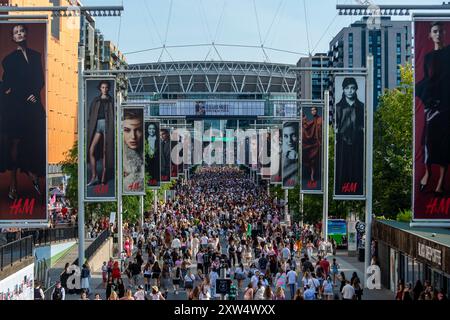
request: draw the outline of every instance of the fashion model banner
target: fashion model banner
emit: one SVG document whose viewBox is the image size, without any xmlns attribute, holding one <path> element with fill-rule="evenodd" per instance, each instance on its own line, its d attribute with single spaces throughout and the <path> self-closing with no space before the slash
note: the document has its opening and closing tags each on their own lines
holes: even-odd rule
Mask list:
<svg viewBox="0 0 450 320">
<path fill-rule="evenodd" d="M 171 156 L 171 180 L 177 179 L 178 177 L 178 166 L 173 160 Z M 179 141 L 175 141 L 171 140 L 171 154 L 172 154 L 177 146 L 178 142 Z"/>
<path fill-rule="evenodd" d="M 161 179 L 160 149 L 161 148 L 160 141 L 160 123 L 157 121 L 145 121 L 145 178 L 147 187 L 152 189 L 156 189 L 160 187 Z"/>
<path fill-rule="evenodd" d="M 282 183 L 283 189 L 293 189 L 299 182 L 299 163 L 300 159 L 299 154 L 299 137 L 300 129 L 299 131 L 300 123 L 298 122 L 283 122 L 282 139 Z"/>
<path fill-rule="evenodd" d="M 280 133 L 280 129 L 271 129 L 271 165 L 270 174 L 271 172 L 270 182 L 271 184 L 278 185 L 282 184 L 282 147 Z"/>
<path fill-rule="evenodd" d="M 365 200 L 365 133 L 366 83 L 366 76 L 348 75 L 337 75 L 335 79 L 335 172 L 334 199 L 339 200 Z"/>
<path fill-rule="evenodd" d="M 0 21 L 0 171 L 0 226 L 11 226 L 26 223 L 41 225 L 48 222 L 47 204 L 48 200 L 47 189 L 47 162 L 46 79 L 47 21 L 34 22 L 18 20 L 16 22 L 8 21 Z"/>
<path fill-rule="evenodd" d="M 123 195 L 145 195 L 145 177 L 144 154 L 144 111 L 143 107 L 133 107 L 130 106 L 123 108 L 122 119 L 123 151 Z"/>
<path fill-rule="evenodd" d="M 304 105 L 302 108 L 302 154 L 301 168 L 302 175 L 301 192 L 305 194 L 315 194 L 323 192 L 323 183 L 322 179 L 323 175 L 323 154 L 324 138 L 323 111 L 324 109 L 322 105 Z"/>
<path fill-rule="evenodd" d="M 170 134 L 170 130 L 166 128 L 160 130 L 161 146 L 161 154 L 160 152 L 161 160 L 161 182 L 170 182 L 171 174 L 171 147 Z"/>
<path fill-rule="evenodd" d="M 260 170 L 261 178 L 265 180 L 270 180 L 271 174 L 270 175 L 271 159 L 271 134 L 270 130 L 261 130 L 258 139 L 259 143 L 258 145 L 259 151 L 258 162 L 260 165 Z"/>
<path fill-rule="evenodd" d="M 117 170 L 116 161 L 116 102 L 115 79 L 110 77 L 108 78 L 99 78 L 87 78 L 85 81 L 85 90 L 86 94 L 85 105 L 85 118 L 86 148 L 85 152 L 87 165 L 86 164 L 85 177 L 86 187 L 85 189 L 86 201 L 115 201 L 116 197 L 116 174 Z"/>
<path fill-rule="evenodd" d="M 415 35 L 415 87 L 414 166 L 413 220 L 450 220 L 450 179 L 448 173 L 448 169 L 450 161 L 450 92 L 449 88 L 450 78 L 450 17 L 445 18 L 429 18 L 414 21 Z"/>
</svg>

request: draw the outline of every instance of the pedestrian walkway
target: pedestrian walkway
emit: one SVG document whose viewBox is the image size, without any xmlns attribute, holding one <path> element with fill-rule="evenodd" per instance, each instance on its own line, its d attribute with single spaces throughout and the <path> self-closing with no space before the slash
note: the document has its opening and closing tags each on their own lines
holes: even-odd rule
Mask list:
<svg viewBox="0 0 450 320">
<path fill-rule="evenodd" d="M 63 272 L 65 267 L 66 263 L 69 263 L 69 265 L 72 265 L 78 257 L 78 247 L 79 249 L 78 243 L 75 245 L 64 254 L 49 270 L 49 276 L 51 285 L 54 286 L 57 280 L 58 281 L 59 281 L 61 273 Z M 89 247 L 89 245 L 96 239 L 86 239 L 85 242 L 85 249 Z"/>
</svg>

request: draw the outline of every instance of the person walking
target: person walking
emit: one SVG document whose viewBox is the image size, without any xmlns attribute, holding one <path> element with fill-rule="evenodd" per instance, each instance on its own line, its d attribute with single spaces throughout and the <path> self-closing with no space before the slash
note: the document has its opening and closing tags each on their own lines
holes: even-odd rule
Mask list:
<svg viewBox="0 0 450 320">
<path fill-rule="evenodd" d="M 355 296 L 355 290 L 353 286 L 351 285 L 349 280 L 345 280 L 345 284 L 341 292 L 343 301 L 344 300 L 353 300 Z"/>
</svg>

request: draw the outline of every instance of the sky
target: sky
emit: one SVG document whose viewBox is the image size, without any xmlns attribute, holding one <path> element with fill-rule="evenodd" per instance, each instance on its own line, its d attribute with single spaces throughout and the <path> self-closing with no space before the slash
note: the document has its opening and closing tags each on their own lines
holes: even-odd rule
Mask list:
<svg viewBox="0 0 450 320">
<path fill-rule="evenodd" d="M 361 18 L 356 16 L 338 16 L 335 4 L 358 4 L 358 0 L 83 0 L 84 5 L 123 5 L 125 9 L 121 17 L 96 17 L 96 27 L 105 35 L 105 39 L 115 42 L 126 56 L 127 62 L 131 64 L 164 61 L 216 60 L 233 61 L 266 61 L 274 63 L 295 64 L 300 58 L 309 54 L 323 53 L 328 51 L 330 41 L 342 28 Z M 376 4 L 442 4 L 442 0 L 371 0 Z M 171 46 L 186 46 L 190 47 L 169 48 Z M 252 48 L 239 47 L 243 45 L 256 47 Z M 168 50 L 158 49 L 164 45 Z M 216 49 L 211 46 L 214 41 Z M 204 44 L 208 46 L 192 46 Z M 261 43 L 265 49 L 261 50 Z M 281 52 L 276 50 L 290 51 Z"/>
</svg>

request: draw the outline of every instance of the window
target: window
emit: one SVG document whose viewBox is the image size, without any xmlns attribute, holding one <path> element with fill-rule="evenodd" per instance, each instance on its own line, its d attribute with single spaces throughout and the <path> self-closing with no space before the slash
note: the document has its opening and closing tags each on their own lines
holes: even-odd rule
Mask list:
<svg viewBox="0 0 450 320">
<path fill-rule="evenodd" d="M 401 56 L 398 55 L 397 58 L 397 65 L 400 65 L 401 63 Z"/>
<path fill-rule="evenodd" d="M 353 43 L 353 33 L 350 33 L 349 36 L 349 42 L 352 43 Z"/>
</svg>

